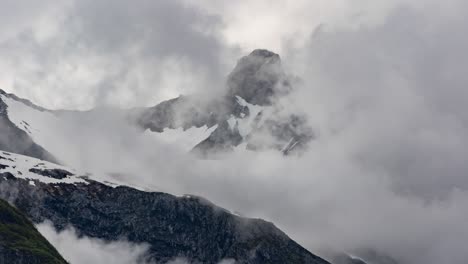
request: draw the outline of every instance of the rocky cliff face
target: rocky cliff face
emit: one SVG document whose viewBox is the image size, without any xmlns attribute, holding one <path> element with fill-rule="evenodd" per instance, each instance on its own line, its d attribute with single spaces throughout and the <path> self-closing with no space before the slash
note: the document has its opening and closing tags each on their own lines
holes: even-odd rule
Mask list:
<svg viewBox="0 0 468 264">
<path fill-rule="evenodd" d="M 328 263 L 300 246 L 272 224 L 261 220 L 239 217 L 201 198 L 189 196 L 180 197 L 158 192 L 147 192 L 78 173 L 74 170 L 56 165 L 58 160 L 67 161 L 56 146 L 73 139 L 68 128 L 71 121 L 67 118 L 93 114 L 93 112 L 49 111 L 3 91 L 0 94 L 0 149 L 9 152 L 0 152 L 0 197 L 11 201 L 36 223 L 49 220 L 60 230 L 71 224 L 80 234 L 110 241 L 125 238 L 134 243 L 146 243 L 150 245 L 150 259 L 162 263 L 177 257 L 186 257 L 194 263 L 216 263 L 224 259 L 233 259 L 240 263 Z M 191 152 L 204 157 L 237 149 L 259 151 L 265 149 L 273 149 L 289 154 L 302 151 L 313 138 L 313 133 L 301 113 L 283 113 L 280 103 L 281 98 L 289 93 L 292 88 L 281 66 L 281 61 L 278 55 L 265 50 L 257 50 L 240 60 L 228 79 L 226 93 L 216 98 L 206 98 L 199 95 L 181 96 L 161 103 L 153 107 L 118 111 L 129 123 L 147 132 L 163 134 L 172 129 L 189 130 L 195 128 L 206 127 L 209 133 L 191 146 Z M 72 120 L 86 121 L 88 118 L 77 118 Z M 52 135 L 65 134 L 51 140 Z M 81 123 L 76 129 L 87 126 Z M 74 130 L 71 134 L 80 134 Z"/>
<path fill-rule="evenodd" d="M 39 145 L 33 141 L 33 140 L 25 131 L 21 129 L 9 119 L 7 112 L 9 108 L 0 96 L 0 149 L 3 150 L 25 155 L 53 162 L 58 162 L 49 152 Z M 10 94 L 5 93 L 3 90 L 0 90 L 0 95 L 7 97 L 13 97 L 17 100 L 21 100 L 20 99 Z M 23 123 L 24 127 L 29 127 L 28 123 Z M 42 109 L 37 109 L 38 111 L 42 111 Z"/>
<path fill-rule="evenodd" d="M 283 71 L 279 55 L 265 50 L 257 50 L 240 59 L 226 82 L 226 91 L 218 97 L 208 97 L 201 95 L 187 95 L 165 101 L 153 107 L 126 110 L 122 109 L 99 114 L 105 119 L 112 119 L 117 112 L 132 125 L 159 134 L 164 134 L 166 130 L 179 129 L 187 130 L 200 127 L 212 128 L 212 132 L 192 146 L 192 152 L 204 157 L 223 152 L 228 152 L 238 148 L 257 151 L 274 149 L 285 154 L 299 153 L 305 149 L 310 141 L 315 137 L 303 114 L 285 112 L 280 100 L 292 90 L 287 76 Z M 0 90 L 0 149 L 30 156 L 53 162 L 65 161 L 60 153 L 50 153 L 49 144 L 56 144 L 45 141 L 48 133 L 61 133 L 60 129 L 67 131 L 65 123 L 69 122 L 70 117 L 83 121 L 88 118 L 80 118 L 96 111 L 79 112 L 75 111 L 50 111 L 35 105 L 30 102 Z M 41 124 L 39 120 L 45 120 L 54 124 Z M 43 135 L 36 135 L 40 131 Z"/>
<path fill-rule="evenodd" d="M 39 233 L 31 222 L 26 217 L 22 212 L 8 204 L 5 200 L 0 200 L 0 264 L 40 264 L 44 263 L 57 264 L 63 264 L 67 263 L 47 240 Z"/>
<path fill-rule="evenodd" d="M 227 81 L 228 89 L 228 96 L 232 97 L 239 96 L 245 99 L 250 103 L 256 105 L 269 105 L 274 104 L 276 99 L 290 92 L 292 88 L 286 75 L 281 65 L 281 61 L 279 55 L 267 50 L 260 50 L 254 50 L 251 54 L 240 59 L 237 65 L 229 76 Z"/>
<path fill-rule="evenodd" d="M 140 127 L 159 133 L 168 128 L 172 129 L 180 127 L 185 128 L 206 126 L 210 127 L 217 126 L 213 133 L 207 138 L 194 147 L 193 151 L 204 155 L 231 150 L 244 143 L 246 148 L 250 150 L 275 149 L 287 154 L 303 150 L 314 136 L 312 129 L 307 125 L 306 118 L 300 113 L 281 113 L 280 99 L 288 94 L 292 89 L 287 76 L 283 71 L 279 55 L 266 50 L 255 50 L 250 54 L 240 59 L 238 63 L 227 79 L 227 92 L 219 98 L 207 99 L 196 96 L 183 96 L 163 102 L 153 107 L 139 109 L 132 112 L 130 119 L 137 123 Z"/>
<path fill-rule="evenodd" d="M 71 225 L 82 235 L 113 241 L 125 238 L 134 243 L 148 243 L 150 247 L 150 260 L 164 263 L 176 257 L 185 257 L 193 263 L 216 263 L 229 258 L 239 263 L 300 263 L 323 264 L 327 262 L 309 252 L 291 239 L 272 224 L 258 219 L 251 219 L 237 216 L 199 197 L 189 196 L 177 197 L 166 193 L 141 191 L 125 186 L 117 186 L 91 180 L 50 164 L 26 157 L 2 153 L 4 169 L 0 170 L 0 197 L 13 201 L 15 205 L 37 223 L 50 220 L 59 231 Z M 12 168 L 17 164 L 24 164 L 20 167 Z"/>
</svg>

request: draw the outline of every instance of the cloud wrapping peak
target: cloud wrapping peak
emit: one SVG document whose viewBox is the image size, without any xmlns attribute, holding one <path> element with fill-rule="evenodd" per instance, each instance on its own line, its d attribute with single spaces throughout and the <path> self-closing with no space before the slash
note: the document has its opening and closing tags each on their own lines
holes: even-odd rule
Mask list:
<svg viewBox="0 0 468 264">
<path fill-rule="evenodd" d="M 397 259 L 402 264 L 465 263 L 468 256 L 464 247 L 468 238 L 468 208 L 467 151 L 468 117 L 466 103 L 468 29 L 466 25 L 468 5 L 462 0 L 436 1 L 359 1 L 350 6 L 349 1 L 280 1 L 272 5 L 262 1 L 235 1 L 223 6 L 213 1 L 156 2 L 139 0 L 130 7 L 126 1 L 108 2 L 77 1 L 52 9 L 45 5 L 30 5 L 26 14 L 22 12 L 24 6 L 10 2 L 23 21 L 0 35 L 0 84 L 6 89 L 50 107 L 86 108 L 97 104 L 144 105 L 184 92 L 222 89 L 222 81 L 235 61 L 232 56 L 253 48 L 273 48 L 280 53 L 287 71 L 298 75 L 295 92 L 283 103 L 289 112 L 306 112 L 317 136 L 303 156 L 286 158 L 274 152 L 233 153 L 221 162 L 195 160 L 166 145 L 151 143 L 134 131 L 104 118 L 90 118 L 86 134 L 76 133 L 66 146 L 70 155 L 95 170 L 128 172 L 130 182 L 159 187 L 170 192 L 199 194 L 223 206 L 250 216 L 262 217 L 272 221 L 310 250 L 332 249 L 356 254 L 370 249 Z M 84 121 L 70 124 L 70 131 L 77 131 Z M 86 142 L 100 142 L 92 149 L 85 148 Z M 33 27 L 33 21 L 46 21 Z"/>
</svg>

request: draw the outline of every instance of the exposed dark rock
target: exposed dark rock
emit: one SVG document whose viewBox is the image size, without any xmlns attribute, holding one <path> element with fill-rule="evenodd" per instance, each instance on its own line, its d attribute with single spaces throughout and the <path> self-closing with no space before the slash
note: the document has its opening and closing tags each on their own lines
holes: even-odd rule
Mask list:
<svg viewBox="0 0 468 264">
<path fill-rule="evenodd" d="M 8 181 L 0 180 L 6 189 L 18 189 L 15 205 L 28 214 L 34 222 L 41 222 L 47 219 L 59 230 L 71 225 L 82 235 L 113 241 L 125 238 L 134 243 L 148 243 L 150 247 L 150 259 L 163 263 L 177 256 L 185 257 L 196 263 L 216 263 L 224 259 L 236 259 L 238 263 L 262 264 L 267 263 L 323 263 L 327 262 L 312 254 L 290 239 L 272 224 L 262 220 L 242 218 L 234 215 L 198 197 L 176 197 L 168 194 L 144 192 L 126 187 L 113 188 L 96 182 L 75 185 L 67 184 L 44 184 L 37 181 L 36 186 L 31 186 L 24 180 Z"/>
<path fill-rule="evenodd" d="M 306 121 L 299 113 L 284 117 L 273 116 L 268 118 L 262 125 L 253 130 L 253 134 L 262 134 L 258 137 L 252 136 L 248 138 L 242 138 L 238 131 L 230 129 L 226 121 L 232 117 L 241 118 L 250 116 L 249 108 L 239 103 L 237 95 L 250 104 L 264 106 L 272 106 L 276 100 L 288 93 L 292 89 L 282 68 L 279 55 L 266 50 L 254 50 L 251 54 L 240 59 L 233 71 L 229 76 L 227 82 L 228 89 L 226 95 L 212 99 L 202 98 L 198 96 L 183 96 L 163 102 L 151 108 L 140 108 L 132 111 L 128 118 L 144 129 L 149 129 L 154 132 L 163 132 L 165 128 L 184 128 L 208 126 L 206 127 L 218 126 L 209 137 L 195 146 L 193 153 L 201 153 L 205 156 L 224 151 L 229 151 L 243 142 L 248 143 L 247 147 L 252 150 L 271 149 L 281 150 L 285 154 L 304 149 L 313 137 L 313 133 Z M 269 134 L 272 138 L 267 142 L 258 139 Z M 262 114 L 255 118 L 260 118 Z"/>
<path fill-rule="evenodd" d="M 48 161 L 55 163 L 58 163 L 58 160 L 52 156 L 49 152 L 34 142 L 30 136 L 24 131 L 17 127 L 14 123 L 9 120 L 7 113 L 7 106 L 0 97 L 0 149 L 6 151 L 29 156 Z M 1 91 L 0 94 L 5 94 L 5 92 Z"/>
<path fill-rule="evenodd" d="M 240 96 L 250 103 L 257 105 L 269 105 L 273 103 L 274 97 L 283 95 L 291 90 L 290 85 L 282 68 L 279 55 L 269 51 L 260 49 L 258 50 L 254 50 L 251 54 L 240 59 L 237 65 L 229 76 L 227 83 L 229 89 L 228 92 L 228 96 Z"/>
<path fill-rule="evenodd" d="M 131 113 L 130 118 L 136 120 L 136 123 L 144 129 L 149 129 L 155 132 L 163 132 L 166 127 L 172 129 L 181 127 L 185 129 L 192 127 L 199 127 L 206 126 L 211 127 L 229 118 L 231 114 L 238 116 L 243 112 L 248 111 L 247 108 L 239 106 L 235 98 L 222 97 L 218 99 L 208 100 L 195 96 L 180 96 L 180 97 L 163 102 L 153 107 L 136 109 Z"/>
<path fill-rule="evenodd" d="M 3 160 L 1 159 L 11 161 L 13 162 L 14 160 L 13 159 L 1 156 L 0 155 L 0 160 Z"/>
<path fill-rule="evenodd" d="M 4 90 L 0 89 L 0 94 L 3 95 L 4 95 L 17 101 L 21 102 L 26 105 L 32 108 L 42 112 L 47 111 L 51 111 L 37 105 L 33 103 L 29 100 L 22 98 L 19 97 L 14 94 L 10 93 L 6 93 Z M 27 124 L 26 121 L 25 123 Z"/>
<path fill-rule="evenodd" d="M 203 156 L 208 156 L 211 154 L 228 151 L 242 143 L 243 139 L 238 130 L 236 129 L 231 129 L 227 121 L 223 121 L 216 129 L 208 138 L 196 145 L 192 151 L 197 154 L 201 154 Z"/>
<path fill-rule="evenodd" d="M 0 173 L 0 178 L 2 179 L 11 180 L 15 180 L 16 178 L 12 173 L 8 172 L 2 172 L 4 173 Z"/>
<path fill-rule="evenodd" d="M 69 176 L 73 175 L 73 174 L 65 170 L 59 169 L 42 169 L 33 168 L 29 169 L 29 172 L 35 173 L 39 175 L 40 175 L 57 179 L 63 179 Z"/>
</svg>

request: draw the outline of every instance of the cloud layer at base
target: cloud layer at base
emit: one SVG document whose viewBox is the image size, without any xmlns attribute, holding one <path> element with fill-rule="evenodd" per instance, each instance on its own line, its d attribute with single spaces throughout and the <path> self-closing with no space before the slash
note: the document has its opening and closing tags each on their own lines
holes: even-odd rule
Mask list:
<svg viewBox="0 0 468 264">
<path fill-rule="evenodd" d="M 468 256 L 464 246 L 468 239 L 467 212 L 468 208 L 467 151 L 468 118 L 466 104 L 468 81 L 464 70 L 468 68 L 465 48 L 468 44 L 466 22 L 468 7 L 463 1 L 452 0 L 441 6 L 434 1 L 403 1 L 396 6 L 390 1 L 376 2 L 389 4 L 393 8 L 384 8 L 377 23 L 365 23 L 359 27 L 331 28 L 326 25 L 307 33 L 302 45 L 289 49 L 282 55 L 288 70 L 301 78 L 297 94 L 292 96 L 288 109 L 304 111 L 308 114 L 318 136 L 304 156 L 285 159 L 276 153 L 235 153 L 221 162 L 195 160 L 164 144 L 149 144 L 135 133 L 117 125 L 96 124 L 96 129 L 84 134 L 66 134 L 78 144 L 67 145 L 67 151 L 81 159 L 90 168 L 100 171 L 121 171 L 127 173 L 129 182 L 157 187 L 168 192 L 199 194 L 216 203 L 249 216 L 262 217 L 273 222 L 314 253 L 323 248 L 354 252 L 370 248 L 406 263 L 465 263 Z M 25 89 L 34 89 L 33 82 L 29 82 Z M 70 132 L 80 128 L 70 123 Z M 84 143 L 100 142 L 91 148 Z M 58 91 L 50 90 L 50 96 L 56 96 Z M 30 90 L 32 95 L 40 92 Z"/>
<path fill-rule="evenodd" d="M 50 222 L 44 222 L 36 226 L 41 233 L 62 255 L 68 262 L 75 264 L 86 264 L 90 263 L 109 264 L 156 264 L 148 260 L 148 250 L 149 246 L 144 244 L 135 244 L 124 240 L 108 242 L 94 238 L 90 238 L 85 236 L 79 237 L 74 229 L 70 227 L 58 233 Z M 190 264 L 190 261 L 184 258 L 175 258 L 165 264 Z M 234 260 L 223 260 L 218 264 L 235 264 Z"/>
</svg>

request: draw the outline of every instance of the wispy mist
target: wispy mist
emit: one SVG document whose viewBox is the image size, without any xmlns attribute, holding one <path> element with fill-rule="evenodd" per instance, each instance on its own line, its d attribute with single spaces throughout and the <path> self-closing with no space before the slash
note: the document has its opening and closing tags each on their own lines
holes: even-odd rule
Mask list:
<svg viewBox="0 0 468 264">
<path fill-rule="evenodd" d="M 65 259 L 71 263 L 77 264 L 94 263 L 136 264 L 150 264 L 145 259 L 148 247 L 147 245 L 138 245 L 123 241 L 106 242 L 102 240 L 85 237 L 79 237 L 73 228 L 69 228 L 58 233 L 54 228 L 52 224 L 46 222 L 36 226 L 42 235 L 47 238 L 50 243 L 55 246 Z"/>
<path fill-rule="evenodd" d="M 128 126 L 120 114 L 114 111 L 101 115 L 98 111 L 78 115 L 57 126 L 51 152 L 73 167 L 98 172 L 118 172 L 121 179 L 133 184 L 179 194 L 188 193 L 201 195 L 220 205 L 250 217 L 261 217 L 272 221 L 292 237 L 315 253 L 333 250 L 363 255 L 368 249 L 393 258 L 402 264 L 449 263 L 466 263 L 468 255 L 465 249 L 468 238 L 468 152 L 467 82 L 468 6 L 462 1 L 402 1 L 359 1 L 351 6 L 341 1 L 289 4 L 269 6 L 265 1 L 254 1 L 264 20 L 253 21 L 253 14 L 243 12 L 243 5 L 234 3 L 229 9 L 205 0 L 204 5 L 195 7 L 192 1 L 157 4 L 139 0 L 140 7 L 170 10 L 174 17 L 184 17 L 171 30 L 164 26 L 174 23 L 172 16 L 158 16 L 132 9 L 123 2 L 116 3 L 115 17 L 102 16 L 95 12 L 105 7 L 87 1 L 71 4 L 65 8 L 77 17 L 85 17 L 88 24 L 72 19 L 63 27 L 73 29 L 69 40 L 57 33 L 42 42 L 32 41 L 27 33 L 9 35 L 0 42 L 1 69 L 13 68 L 0 75 L 0 84 L 19 94 L 53 107 L 86 108 L 97 104 L 146 105 L 179 92 L 197 92 L 224 89 L 221 81 L 234 66 L 233 54 L 255 47 L 280 49 L 286 71 L 296 75 L 295 91 L 281 102 L 287 112 L 305 112 L 316 136 L 304 155 L 285 157 L 275 151 L 235 152 L 219 160 L 200 160 L 184 153 L 178 144 L 170 144 Z M 156 25 L 160 26 L 135 30 L 134 25 Z M 61 49 L 45 48 L 52 42 L 57 42 Z M 8 49 L 26 39 L 20 49 Z M 70 39 L 76 39 L 82 45 L 70 45 Z M 185 28 L 190 23 L 199 27 Z"/>
</svg>

